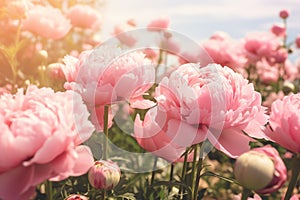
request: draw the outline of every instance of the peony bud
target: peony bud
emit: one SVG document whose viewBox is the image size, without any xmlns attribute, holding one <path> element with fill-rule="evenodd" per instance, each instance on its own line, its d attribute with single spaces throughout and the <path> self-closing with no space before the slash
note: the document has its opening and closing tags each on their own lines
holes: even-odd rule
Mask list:
<svg viewBox="0 0 300 200">
<path fill-rule="evenodd" d="M 82 195 L 76 194 L 71 194 L 73 195 L 69 195 L 65 200 L 88 200 L 88 197 Z"/>
<path fill-rule="evenodd" d="M 280 18 L 284 19 L 288 18 L 289 14 L 289 11 L 285 10 L 281 10 L 279 14 Z"/>
<path fill-rule="evenodd" d="M 98 189 L 102 189 L 109 190 L 115 187 L 118 183 L 120 179 L 121 174 L 120 169 L 117 164 L 111 161 L 99 160 L 94 163 L 94 166 L 91 167 L 88 173 L 88 177 L 90 184 L 94 187 Z"/>
<path fill-rule="evenodd" d="M 278 190 L 286 180 L 287 176 L 286 168 L 276 149 L 268 145 L 263 147 L 259 148 L 252 149 L 252 150 L 241 155 L 237 160 L 235 165 L 234 172 L 236 179 L 245 187 L 249 189 L 255 190 L 257 193 L 264 194 L 270 193 Z"/>
<path fill-rule="evenodd" d="M 274 172 L 274 164 L 270 158 L 266 155 L 265 154 L 253 151 L 250 151 L 243 154 L 237 159 L 234 170 L 234 174 L 237 180 L 244 186 L 249 189 L 256 190 L 262 189 L 268 185 L 272 180 Z"/>
</svg>

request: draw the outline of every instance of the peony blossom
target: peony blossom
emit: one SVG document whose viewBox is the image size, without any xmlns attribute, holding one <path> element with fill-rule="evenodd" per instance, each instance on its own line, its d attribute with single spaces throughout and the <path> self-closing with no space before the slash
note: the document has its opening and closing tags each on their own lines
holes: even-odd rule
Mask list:
<svg viewBox="0 0 300 200">
<path fill-rule="evenodd" d="M 156 19 L 155 19 L 152 21 L 147 25 L 147 29 L 150 31 L 162 31 L 163 29 L 167 29 L 169 27 L 170 19 L 169 19 L 165 17 L 161 17 Z"/>
<path fill-rule="evenodd" d="M 99 30 L 99 29 L 101 25 L 101 20 L 98 11 L 87 5 L 76 4 L 70 8 L 67 14 L 67 16 L 70 20 L 73 26 L 76 27 L 91 29 L 91 30 L 95 31 Z"/>
<path fill-rule="evenodd" d="M 49 6 L 45 7 L 44 6 L 36 5 L 29 10 L 26 18 L 23 22 L 23 30 L 25 30 L 30 31 L 47 38 L 56 39 L 60 39 L 64 37 L 69 31 L 71 27 L 71 25 L 68 19 L 62 14 L 60 10 Z"/>
<path fill-rule="evenodd" d="M 55 181 L 59 181 L 71 176 L 78 176 L 86 173 L 93 163 L 93 157 L 89 148 L 81 144 L 89 138 L 94 130 L 94 128 L 88 120 L 89 114 L 86 107 L 83 103 L 81 97 L 76 93 L 71 91 L 55 93 L 52 89 L 46 88 L 39 89 L 34 86 L 30 86 L 24 95 L 21 89 L 14 95 L 9 94 L 5 94 L 0 97 L 0 125 L 1 129 L 0 138 L 0 150 L 2 153 L 0 157 L 0 199 L 28 199 L 34 192 L 35 186 L 48 179 Z"/>
<path fill-rule="evenodd" d="M 135 26 L 133 26 L 127 23 L 128 24 L 121 24 L 114 27 L 114 33 L 113 33 L 115 36 L 120 42 L 120 43 L 125 45 L 129 47 L 133 47 L 136 43 L 137 42 L 137 38 L 133 35 L 131 31 L 133 30 Z"/>
<path fill-rule="evenodd" d="M 65 200 L 88 200 L 89 198 L 85 196 L 77 194 L 71 194 L 73 195 L 69 195 Z"/>
<path fill-rule="evenodd" d="M 92 51 L 86 51 L 81 53 L 78 59 L 71 56 L 66 56 L 64 59 L 66 66 L 63 71 L 67 80 L 65 84 L 65 89 L 71 89 L 81 94 L 92 115 L 93 122 L 98 130 L 101 130 L 103 122 L 99 121 L 104 119 L 97 111 L 101 112 L 103 106 L 109 105 L 123 101 L 128 101 L 132 103 L 137 102 L 141 102 L 134 105 L 145 105 L 149 102 L 149 107 L 154 106 L 152 101 L 139 99 L 153 84 L 155 75 L 154 68 L 149 60 L 145 58 L 144 53 L 135 52 L 124 54 L 123 53 L 120 48 L 112 45 L 103 45 Z"/>
<path fill-rule="evenodd" d="M 271 32 L 276 35 L 280 37 L 285 37 L 286 35 L 286 28 L 284 24 L 274 24 L 271 29 Z"/>
<path fill-rule="evenodd" d="M 236 157 L 242 153 L 249 150 L 248 142 L 252 140 L 242 132 L 244 131 L 254 137 L 261 138 L 265 137 L 261 129 L 267 121 L 267 115 L 265 115 L 265 108 L 261 106 L 261 97 L 259 93 L 254 91 L 253 85 L 251 84 L 239 74 L 234 72 L 229 68 L 214 64 L 201 68 L 194 64 L 187 64 L 181 66 L 171 74 L 169 78 L 164 78 L 156 89 L 155 97 L 158 103 L 157 107 L 150 109 L 146 114 L 144 122 L 142 122 L 138 116 L 135 121 L 135 136 L 139 144 L 147 150 L 172 162 L 176 161 L 184 151 L 186 147 L 199 143 L 207 139 L 218 149 L 232 157 Z"/>
<path fill-rule="evenodd" d="M 211 58 L 212 58 L 213 62 L 219 64 L 223 66 L 227 66 L 236 70 L 242 70 L 243 67 L 245 67 L 248 61 L 246 57 L 245 53 L 242 47 L 243 45 L 241 42 L 235 41 L 229 37 L 229 36 L 224 33 L 218 33 L 218 32 L 213 35 L 212 35 L 210 39 L 203 44 L 203 46 L 206 51 Z"/>
<path fill-rule="evenodd" d="M 281 100 L 277 100 L 272 104 L 271 109 L 270 115 L 269 124 L 265 132 L 268 137 L 273 141 L 284 147 L 289 150 L 296 153 L 300 152 L 299 129 L 300 131 L 300 115 L 299 111 L 300 107 L 300 93 L 296 94 L 293 94 L 286 96 Z"/>
<path fill-rule="evenodd" d="M 296 47 L 299 48 L 300 48 L 300 35 L 298 36 L 297 37 L 295 41 Z"/>
<path fill-rule="evenodd" d="M 276 62 L 276 64 L 272 64 L 269 62 L 264 58 L 262 60 L 257 62 L 256 65 L 257 71 L 257 75 L 258 75 L 260 80 L 263 82 L 268 84 L 277 82 L 279 78 L 279 66 Z"/>
<path fill-rule="evenodd" d="M 112 189 L 117 185 L 120 180 L 121 172 L 119 166 L 115 163 L 111 161 L 99 160 L 100 161 L 96 161 L 89 171 L 88 176 L 89 181 L 92 186 L 98 189 L 103 189 L 108 190 Z"/>
</svg>

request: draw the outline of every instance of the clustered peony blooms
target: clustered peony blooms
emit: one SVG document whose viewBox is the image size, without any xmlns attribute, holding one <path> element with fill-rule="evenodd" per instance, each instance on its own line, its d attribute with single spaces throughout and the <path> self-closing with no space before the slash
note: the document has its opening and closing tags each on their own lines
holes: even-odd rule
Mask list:
<svg viewBox="0 0 300 200">
<path fill-rule="evenodd" d="M 151 152 L 172 162 L 177 161 L 188 146 L 199 143 L 207 139 L 218 149 L 232 157 L 236 157 L 250 149 L 248 144 L 251 139 L 242 132 L 244 131 L 252 137 L 261 138 L 265 137 L 262 130 L 267 121 L 267 116 L 265 113 L 265 108 L 261 106 L 261 97 L 259 93 L 254 91 L 253 85 L 251 84 L 239 74 L 234 72 L 232 69 L 215 64 L 211 64 L 202 68 L 195 64 L 187 64 L 181 66 L 171 74 L 169 78 L 164 78 L 156 89 L 155 97 L 157 101 L 157 107 L 152 108 L 146 113 L 145 120 L 141 122 L 139 114 L 135 121 L 134 134 L 138 142 L 142 147 Z"/>
<path fill-rule="evenodd" d="M 275 142 L 289 150 L 296 153 L 300 153 L 299 129 L 300 131 L 300 111 L 299 113 L 300 105 L 300 93 L 296 94 L 293 94 L 286 96 L 281 100 L 277 100 L 272 104 L 271 109 L 269 123 L 266 130 L 265 129 L 265 133 L 269 138 L 269 139 Z"/>
<path fill-rule="evenodd" d="M 35 192 L 35 186 L 48 179 L 55 181 L 59 181 L 71 176 L 78 176 L 87 172 L 94 162 L 92 154 L 89 148 L 81 144 L 89 138 L 94 130 L 94 128 L 88 120 L 89 114 L 80 96 L 76 93 L 72 91 L 62 92 L 55 92 L 49 88 L 43 88 L 39 89 L 34 86 L 29 86 L 25 94 L 21 88 L 15 95 L 9 94 L 3 94 L 0 98 L 0 151 L 2 152 L 0 156 L 0 199 L 27 199 Z"/>
<path fill-rule="evenodd" d="M 99 189 L 111 190 L 112 189 L 117 185 L 120 179 L 121 173 L 120 169 L 117 164 L 111 161 L 99 160 L 94 163 L 94 164 L 90 169 L 88 173 L 88 178 L 91 185 L 96 188 Z"/>
<path fill-rule="evenodd" d="M 91 118 L 97 129 L 100 130 L 103 128 L 103 108 L 105 105 L 109 105 L 123 101 L 129 101 L 133 107 L 144 105 L 141 108 L 154 106 L 152 101 L 144 100 L 140 97 L 154 84 L 155 74 L 154 66 L 152 66 L 150 60 L 146 59 L 144 54 L 139 52 L 134 52 L 123 55 L 121 49 L 113 45 L 103 45 L 92 51 L 85 51 L 80 54 L 79 59 L 71 56 L 66 56 L 64 59 L 66 66 L 63 70 L 67 81 L 64 88 L 73 90 L 81 94 L 84 100 L 92 114 Z M 110 118 L 112 120 L 112 114 Z"/>
<path fill-rule="evenodd" d="M 251 149 L 250 151 L 243 154 L 238 158 L 235 164 L 234 173 L 237 180 L 245 187 L 249 189 L 255 190 L 258 194 L 268 194 L 278 190 L 285 182 L 287 178 L 287 171 L 285 165 L 276 149 L 269 145 L 263 147 Z"/>
<path fill-rule="evenodd" d="M 68 10 L 67 16 L 70 20 L 73 26 L 76 27 L 91 29 L 91 30 L 96 31 L 100 29 L 101 25 L 101 19 L 99 14 L 98 11 L 87 5 L 77 4 L 75 5 Z"/>
<path fill-rule="evenodd" d="M 64 37 L 69 31 L 71 27 L 70 21 L 63 15 L 59 9 L 48 6 L 46 7 L 38 5 L 35 5 L 28 11 L 27 16 L 23 22 L 23 30 L 25 30 L 33 32 L 47 38 L 56 39 L 60 39 Z"/>
</svg>

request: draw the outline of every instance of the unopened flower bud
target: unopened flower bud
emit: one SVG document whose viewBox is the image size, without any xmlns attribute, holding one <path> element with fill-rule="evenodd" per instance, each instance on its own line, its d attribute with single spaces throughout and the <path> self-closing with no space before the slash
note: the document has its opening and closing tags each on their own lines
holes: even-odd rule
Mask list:
<svg viewBox="0 0 300 200">
<path fill-rule="evenodd" d="M 94 166 L 91 167 L 88 173 L 88 177 L 90 184 L 94 187 L 98 189 L 102 189 L 109 190 L 115 187 L 118 183 L 120 179 L 121 174 L 120 169 L 117 164 L 111 161 L 99 160 L 94 163 Z"/>
<path fill-rule="evenodd" d="M 257 190 L 262 189 L 265 187 L 272 181 L 274 172 L 274 164 L 270 158 L 266 155 L 262 153 L 253 151 L 250 151 L 243 154 L 237 159 L 234 170 L 234 174 L 237 180 L 238 181 L 245 187 L 252 190 Z"/>
<path fill-rule="evenodd" d="M 88 197 L 81 195 L 77 194 L 73 194 L 69 196 L 64 200 L 88 200 Z"/>
<path fill-rule="evenodd" d="M 297 48 L 300 48 L 300 35 L 296 38 L 295 43 Z"/>
<path fill-rule="evenodd" d="M 289 14 L 289 11 L 285 10 L 281 10 L 279 14 L 280 18 L 284 19 L 288 18 Z"/>
</svg>

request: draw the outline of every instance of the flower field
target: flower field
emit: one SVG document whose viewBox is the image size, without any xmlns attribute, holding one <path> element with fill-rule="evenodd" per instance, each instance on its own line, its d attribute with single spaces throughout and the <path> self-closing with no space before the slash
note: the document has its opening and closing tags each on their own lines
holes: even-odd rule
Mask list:
<svg viewBox="0 0 300 200">
<path fill-rule="evenodd" d="M 289 20 L 293 13 L 283 8 L 278 14 L 278 22 L 262 31 L 249 32 L 242 39 L 237 39 L 222 31 L 217 31 L 204 41 L 198 42 L 182 33 L 172 29 L 172 18 L 155 16 L 144 26 L 139 26 L 135 19 L 124 19 L 123 24 L 116 24 L 106 40 L 101 35 L 105 28 L 99 9 L 104 1 L 88 0 L 43 1 L 27 0 L 1 0 L 0 5 L 0 195 L 0 200 L 103 200 L 107 199 L 136 200 L 182 199 L 187 200 L 205 199 L 264 200 L 282 199 L 287 200 L 298 200 L 300 196 L 298 176 L 300 171 L 300 63 L 299 55 L 300 37 L 290 38 L 288 34 Z"/>
</svg>

